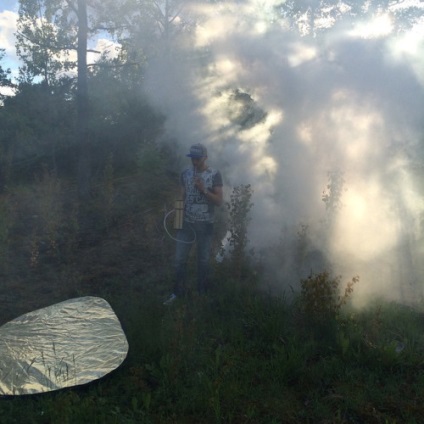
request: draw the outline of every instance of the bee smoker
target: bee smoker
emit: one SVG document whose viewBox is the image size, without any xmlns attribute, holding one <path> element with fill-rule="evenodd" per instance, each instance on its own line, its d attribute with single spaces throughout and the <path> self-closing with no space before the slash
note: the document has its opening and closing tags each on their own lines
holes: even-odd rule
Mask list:
<svg viewBox="0 0 424 424">
<path fill-rule="evenodd" d="M 175 211 L 174 222 L 174 229 L 182 229 L 183 227 L 183 220 L 184 204 L 183 200 L 176 200 L 174 206 Z"/>
</svg>

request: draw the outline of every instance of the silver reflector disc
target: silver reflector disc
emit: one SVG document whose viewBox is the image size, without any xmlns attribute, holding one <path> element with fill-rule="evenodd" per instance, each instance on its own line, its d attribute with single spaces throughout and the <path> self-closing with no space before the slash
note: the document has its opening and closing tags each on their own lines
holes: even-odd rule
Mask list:
<svg viewBox="0 0 424 424">
<path fill-rule="evenodd" d="M 117 368 L 126 358 L 128 351 L 128 343 L 119 321 L 109 304 L 103 299 L 96 297 L 83 297 L 66 301 L 22 315 L 0 327 L 0 395 L 19 395 L 40 393 L 88 383 L 105 375 Z"/>
</svg>

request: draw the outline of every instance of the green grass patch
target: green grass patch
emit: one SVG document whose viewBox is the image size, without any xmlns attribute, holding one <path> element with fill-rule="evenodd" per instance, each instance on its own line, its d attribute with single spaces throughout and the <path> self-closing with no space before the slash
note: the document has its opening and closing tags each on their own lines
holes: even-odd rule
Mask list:
<svg viewBox="0 0 424 424">
<path fill-rule="evenodd" d="M 424 421 L 424 408 L 421 401 L 424 394 L 423 362 L 424 340 L 420 333 L 423 317 L 414 310 L 394 304 L 375 304 L 362 311 L 348 311 L 311 326 L 311 317 L 305 317 L 298 303 L 289 304 L 282 299 L 269 296 L 234 281 L 230 288 L 223 284 L 205 297 L 181 299 L 170 307 L 163 307 L 160 290 L 143 285 L 143 281 L 133 281 L 127 290 L 113 296 L 110 301 L 121 320 L 130 344 L 129 356 L 120 368 L 101 380 L 85 386 L 40 395 L 1 399 L 0 408 L 3 423 L 172 423 L 418 423 Z"/>
</svg>

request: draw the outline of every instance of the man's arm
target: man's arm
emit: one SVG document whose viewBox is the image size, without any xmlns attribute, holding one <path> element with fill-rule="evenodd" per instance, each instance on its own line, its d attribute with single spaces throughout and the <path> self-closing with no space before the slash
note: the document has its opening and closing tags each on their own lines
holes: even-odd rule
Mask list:
<svg viewBox="0 0 424 424">
<path fill-rule="evenodd" d="M 223 190 L 222 186 L 216 186 L 209 190 L 205 190 L 204 194 L 208 200 L 217 206 L 221 206 L 223 202 Z"/>
</svg>

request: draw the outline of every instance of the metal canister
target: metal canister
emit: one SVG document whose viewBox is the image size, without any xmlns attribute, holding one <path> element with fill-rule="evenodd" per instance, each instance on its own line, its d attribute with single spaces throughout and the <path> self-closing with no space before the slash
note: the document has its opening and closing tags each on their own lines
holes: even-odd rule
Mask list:
<svg viewBox="0 0 424 424">
<path fill-rule="evenodd" d="M 183 200 L 176 200 L 174 206 L 175 211 L 174 220 L 174 229 L 182 229 L 183 227 L 184 206 L 184 204 Z"/>
</svg>

